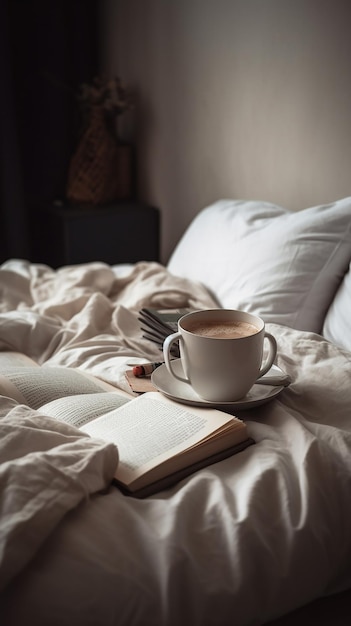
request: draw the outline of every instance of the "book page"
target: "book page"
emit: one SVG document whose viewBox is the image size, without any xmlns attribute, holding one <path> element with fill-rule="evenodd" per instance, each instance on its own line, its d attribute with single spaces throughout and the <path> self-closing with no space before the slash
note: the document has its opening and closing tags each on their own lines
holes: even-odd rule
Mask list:
<svg viewBox="0 0 351 626">
<path fill-rule="evenodd" d="M 101 392 L 89 394 L 80 394 L 57 399 L 40 407 L 40 412 L 45 415 L 58 419 L 79 428 L 93 419 L 121 406 L 130 401 L 127 397 L 121 395 L 117 392 Z"/>
<path fill-rule="evenodd" d="M 87 394 L 115 390 L 115 388 L 80 371 L 72 368 L 43 366 L 39 367 L 7 367 L 6 370 L 1 372 L 0 383 L 0 393 L 14 398 L 19 402 L 26 404 L 34 409 L 38 409 L 44 404 L 58 398 L 79 394 Z"/>
<path fill-rule="evenodd" d="M 0 373 L 0 395 L 5 396 L 11 398 L 15 400 L 21 404 L 27 404 L 26 399 L 13 383 L 7 378 Z"/>
<path fill-rule="evenodd" d="M 26 355 L 19 352 L 7 351 L 0 351 L 0 372 L 7 369 L 9 367 L 29 366 L 34 367 L 40 367 L 39 364 Z"/>
<path fill-rule="evenodd" d="M 158 393 L 149 392 L 143 395 L 119 409 L 97 419 L 83 427 L 83 431 L 94 437 L 101 438 L 116 444 L 119 452 L 119 463 L 116 478 L 123 483 L 128 484 L 142 474 L 174 455 L 178 455 L 185 450 L 197 445 L 201 440 L 206 439 L 215 432 L 226 428 L 228 424 L 233 424 L 236 428 L 245 429 L 244 423 L 230 415 L 213 409 L 205 409 L 194 407 L 189 407 L 175 402 Z"/>
</svg>

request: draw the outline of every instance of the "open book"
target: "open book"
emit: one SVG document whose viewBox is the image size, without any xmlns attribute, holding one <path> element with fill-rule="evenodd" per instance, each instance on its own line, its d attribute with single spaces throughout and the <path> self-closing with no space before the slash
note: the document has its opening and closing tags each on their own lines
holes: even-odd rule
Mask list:
<svg viewBox="0 0 351 626">
<path fill-rule="evenodd" d="M 246 424 L 237 418 L 218 410 L 208 408 L 188 407 L 167 398 L 158 392 L 149 392 L 135 398 L 94 377 L 76 369 L 45 365 L 39 366 L 28 357 L 15 353 L 0 353 L 0 393 L 37 410 L 42 414 L 71 424 L 90 436 L 114 443 L 118 447 L 119 459 L 115 474 L 115 482 L 124 492 L 139 497 L 144 497 L 171 485 L 195 470 L 242 450 L 254 442 L 248 435 Z"/>
</svg>

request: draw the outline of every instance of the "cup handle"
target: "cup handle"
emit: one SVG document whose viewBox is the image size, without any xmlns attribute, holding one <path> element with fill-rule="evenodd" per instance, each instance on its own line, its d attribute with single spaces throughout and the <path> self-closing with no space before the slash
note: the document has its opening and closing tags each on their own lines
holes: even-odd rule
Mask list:
<svg viewBox="0 0 351 626">
<path fill-rule="evenodd" d="M 172 364 L 171 353 L 171 348 L 174 343 L 181 340 L 181 334 L 178 330 L 178 332 L 172 334 L 166 337 L 163 344 L 163 352 L 165 364 L 169 373 L 174 377 L 179 380 L 186 383 L 190 384 L 190 380 L 177 374 L 172 367 L 171 362 Z"/>
<path fill-rule="evenodd" d="M 267 332 L 265 332 L 265 336 L 264 338 L 268 340 L 269 344 L 269 350 L 267 358 L 265 362 L 261 366 L 258 377 L 259 378 L 268 372 L 272 366 L 276 357 L 277 351 L 277 344 L 274 336 Z"/>
</svg>

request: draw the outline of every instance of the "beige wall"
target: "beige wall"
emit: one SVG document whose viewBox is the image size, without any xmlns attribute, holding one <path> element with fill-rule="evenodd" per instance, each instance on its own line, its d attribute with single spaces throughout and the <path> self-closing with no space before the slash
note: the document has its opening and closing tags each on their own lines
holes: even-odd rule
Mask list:
<svg viewBox="0 0 351 626">
<path fill-rule="evenodd" d="M 220 198 L 244 198 L 269 200 L 296 210 L 351 194 L 351 2 L 347 0 L 105 0 L 105 73 L 120 75 L 126 84 L 135 90 L 138 104 L 132 124 L 130 119 L 124 131 L 127 137 L 134 137 L 137 145 L 138 181 L 138 196 L 162 209 L 162 260 L 166 262 L 177 240 L 195 214 L 203 207 Z"/>
</svg>

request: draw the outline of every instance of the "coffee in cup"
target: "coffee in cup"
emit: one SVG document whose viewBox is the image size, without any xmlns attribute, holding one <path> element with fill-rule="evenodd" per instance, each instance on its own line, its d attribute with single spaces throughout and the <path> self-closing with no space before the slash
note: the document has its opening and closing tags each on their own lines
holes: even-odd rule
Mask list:
<svg viewBox="0 0 351 626">
<path fill-rule="evenodd" d="M 257 327 L 248 322 L 242 321 L 232 321 L 228 322 L 224 322 L 220 323 L 216 322 L 199 322 L 189 326 L 189 331 L 197 335 L 219 339 L 239 338 L 251 335 L 257 333 L 258 331 Z"/>
<path fill-rule="evenodd" d="M 277 350 L 275 338 L 265 330 L 265 323 L 260 317 L 243 311 L 228 309 L 208 309 L 185 314 L 178 322 L 178 331 L 165 339 L 163 348 L 165 363 L 170 374 L 177 379 L 190 385 L 202 399 L 213 402 L 234 402 L 241 399 L 246 395 L 257 379 L 264 375 L 273 365 Z M 176 373 L 172 366 L 171 348 L 175 342 L 179 342 L 184 377 Z M 263 363 L 264 343 L 266 339 L 268 346 L 268 353 Z"/>
</svg>

